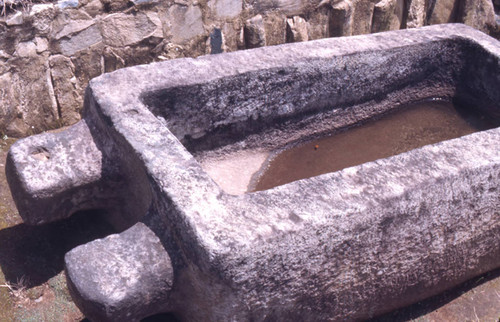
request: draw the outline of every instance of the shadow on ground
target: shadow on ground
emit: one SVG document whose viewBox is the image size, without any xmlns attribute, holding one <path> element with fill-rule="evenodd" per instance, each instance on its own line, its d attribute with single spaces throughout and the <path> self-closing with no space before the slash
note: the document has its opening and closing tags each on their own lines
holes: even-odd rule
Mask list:
<svg viewBox="0 0 500 322">
<path fill-rule="evenodd" d="M 40 226 L 31 226 L 20 224 L 0 230 L 0 266 L 7 282 L 15 285 L 20 284 L 27 288 L 41 285 L 62 271 L 64 267 L 64 255 L 76 246 L 86 243 L 95 239 L 104 237 L 114 232 L 111 226 L 103 220 L 103 212 L 97 211 L 88 211 L 75 214 L 69 219 Z"/>
<path fill-rule="evenodd" d="M 479 276 L 474 278 L 473 278 L 458 286 L 433 297 L 429 298 L 407 307 L 399 309 L 379 317 L 369 320 L 369 322 L 392 322 L 416 320 L 420 320 L 425 316 L 441 308 L 469 292 L 475 293 L 474 289 L 481 289 L 481 286 L 489 287 L 485 284 L 500 277 L 500 268 Z M 485 301 L 476 301 L 475 306 L 485 305 L 490 305 L 492 304 Z M 471 308 L 463 304 L 465 303 L 462 299 L 460 307 L 465 310 L 469 310 Z M 500 302 L 494 300 L 494 303 L 500 303 Z M 500 322 L 500 315 L 497 320 Z M 482 308 L 484 312 L 484 309 L 488 310 L 488 308 Z M 449 321 L 454 320 L 450 317 Z M 485 289 L 480 291 L 484 293 Z M 467 315 L 465 311 L 463 316 Z"/>
</svg>

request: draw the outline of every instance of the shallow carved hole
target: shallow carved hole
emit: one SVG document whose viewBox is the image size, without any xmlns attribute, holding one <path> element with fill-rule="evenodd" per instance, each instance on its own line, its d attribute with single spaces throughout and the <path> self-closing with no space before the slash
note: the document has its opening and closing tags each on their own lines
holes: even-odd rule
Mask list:
<svg viewBox="0 0 500 322">
<path fill-rule="evenodd" d="M 50 159 L 50 153 L 46 148 L 42 147 L 36 147 L 32 153 L 31 151 L 31 156 L 38 160 L 42 161 L 46 161 Z"/>
</svg>

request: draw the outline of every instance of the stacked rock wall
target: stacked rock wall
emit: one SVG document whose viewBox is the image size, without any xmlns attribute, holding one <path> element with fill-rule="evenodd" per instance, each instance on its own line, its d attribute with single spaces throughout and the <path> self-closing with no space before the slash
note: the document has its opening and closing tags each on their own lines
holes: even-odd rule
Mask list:
<svg viewBox="0 0 500 322">
<path fill-rule="evenodd" d="M 19 137 L 74 123 L 80 118 L 79 111 L 82 105 L 83 92 L 92 77 L 124 67 L 161 60 L 215 53 L 329 37 L 346 36 L 451 22 L 462 22 L 486 32 L 495 32 L 496 24 L 492 0 L 246 0 L 176 0 L 172 1 L 152 0 L 61 0 L 53 3 L 35 4 L 28 8 L 18 4 L 19 11 L 12 10 L 0 20 L 0 134 Z"/>
</svg>

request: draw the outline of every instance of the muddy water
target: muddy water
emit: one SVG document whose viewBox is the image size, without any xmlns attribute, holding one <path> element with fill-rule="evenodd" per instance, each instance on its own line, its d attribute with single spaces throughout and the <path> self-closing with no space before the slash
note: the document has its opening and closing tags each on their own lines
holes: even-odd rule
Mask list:
<svg viewBox="0 0 500 322">
<path fill-rule="evenodd" d="M 497 126 L 489 117 L 461 108 L 455 107 L 451 103 L 439 101 L 429 101 L 412 105 L 374 121 L 347 130 L 337 134 L 283 149 L 272 154 L 264 164 L 256 181 L 250 191 L 264 190 L 297 180 L 340 170 L 344 168 L 387 157 L 408 151 L 426 145 L 458 137 Z"/>
</svg>

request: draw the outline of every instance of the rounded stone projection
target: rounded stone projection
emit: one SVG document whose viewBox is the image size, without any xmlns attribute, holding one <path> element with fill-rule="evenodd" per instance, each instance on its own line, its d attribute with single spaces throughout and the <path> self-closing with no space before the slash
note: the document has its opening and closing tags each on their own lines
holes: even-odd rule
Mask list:
<svg viewBox="0 0 500 322">
<path fill-rule="evenodd" d="M 419 148 L 402 154 L 256 192 L 235 196 L 221 190 L 202 168 L 196 158 L 250 149 L 271 149 L 346 128 L 377 117 L 408 103 L 431 98 L 458 101 L 484 111 L 491 119 L 500 117 L 500 42 L 468 27 L 454 24 L 347 38 L 329 39 L 206 56 L 195 59 L 182 59 L 124 69 L 93 79 L 87 91 L 82 122 L 60 134 L 44 134 L 19 141 L 9 154 L 8 178 L 21 214 L 28 223 L 40 223 L 62 218 L 79 209 L 106 207 L 112 215 L 109 219 L 123 230 L 138 221 L 131 229 L 71 250 L 65 260 L 70 291 L 77 305 L 92 320 L 135 320 L 168 310 L 185 321 L 258 320 L 363 320 L 429 297 L 477 275 L 500 266 L 500 224 L 498 187 L 500 175 L 500 129 L 496 128 Z"/>
<path fill-rule="evenodd" d="M 138 223 L 122 233 L 109 236 L 78 247 L 66 254 L 65 258 L 68 286 L 72 294 L 79 294 L 74 299 L 84 314 L 94 321 L 133 321 L 147 316 L 154 312 L 169 311 L 169 297 L 173 282 L 173 271 L 169 256 L 163 247 L 158 237 L 144 224 Z"/>
</svg>

